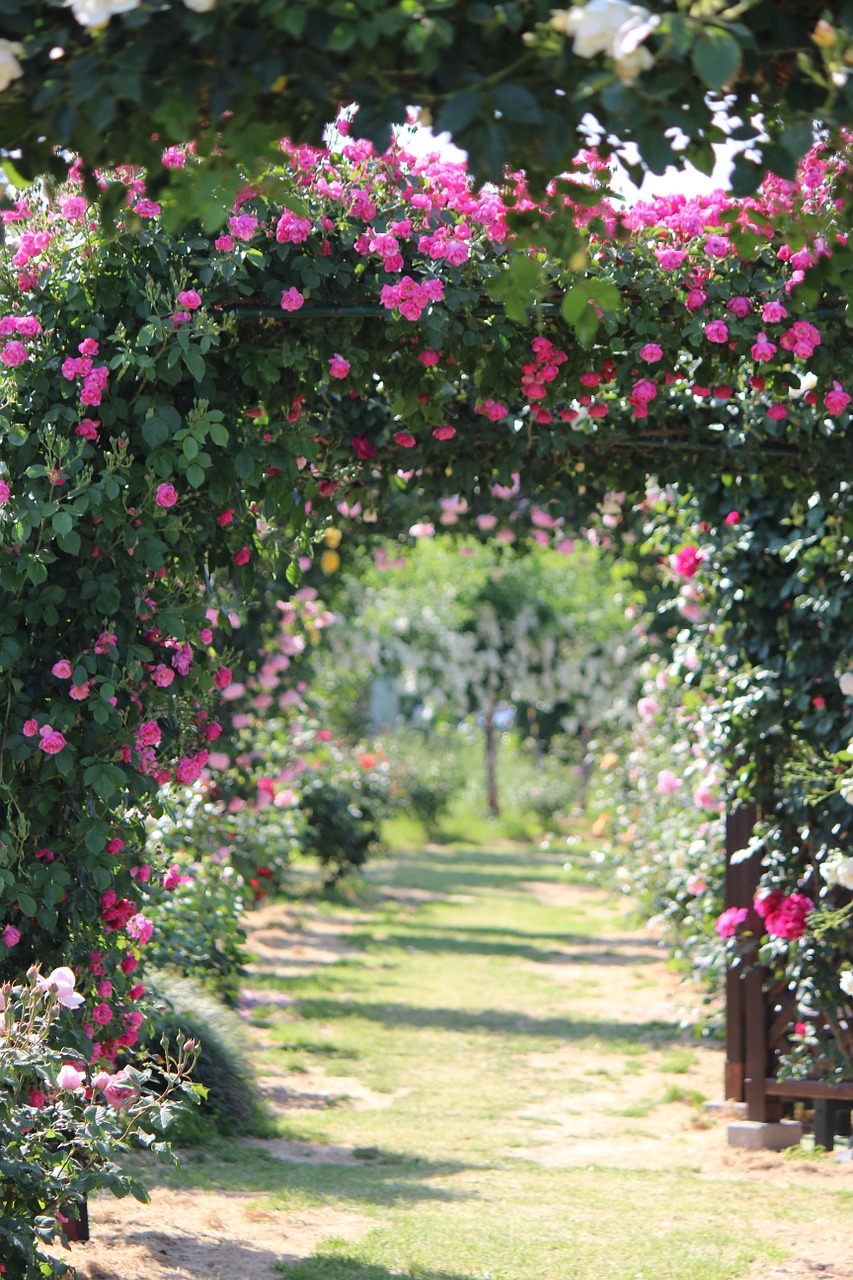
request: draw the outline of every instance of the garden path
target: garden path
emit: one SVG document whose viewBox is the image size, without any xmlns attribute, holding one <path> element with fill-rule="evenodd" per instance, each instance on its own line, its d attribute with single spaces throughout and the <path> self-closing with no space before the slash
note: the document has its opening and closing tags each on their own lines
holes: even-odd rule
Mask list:
<svg viewBox="0 0 853 1280">
<path fill-rule="evenodd" d="M 244 1003 L 246 1031 L 280 1130 L 280 1138 L 212 1143 L 184 1152 L 181 1170 L 147 1169 L 154 1190 L 151 1208 L 100 1198 L 93 1207 L 93 1241 L 72 1254 L 88 1280 L 386 1280 L 398 1276 L 429 1280 L 800 1280 L 853 1278 L 853 1164 L 736 1151 L 726 1146 L 725 1119 L 709 1119 L 701 1102 L 720 1098 L 722 1066 L 720 1049 L 681 1028 L 698 1013 L 699 997 L 680 986 L 653 934 L 629 925 L 624 906 L 590 882 L 595 870 L 574 837 L 566 849 L 434 847 L 370 866 L 362 902 L 265 906 L 249 922 L 253 961 Z"/>
</svg>

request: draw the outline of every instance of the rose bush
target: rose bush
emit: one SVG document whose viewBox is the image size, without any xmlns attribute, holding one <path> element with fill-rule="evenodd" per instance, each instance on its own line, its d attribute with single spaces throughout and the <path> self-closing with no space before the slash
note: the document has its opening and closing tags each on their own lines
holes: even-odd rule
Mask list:
<svg viewBox="0 0 853 1280">
<path fill-rule="evenodd" d="M 108 1063 L 90 1065 L 65 1038 L 73 1022 L 62 1010 L 82 1005 L 83 997 L 74 991 L 74 971 L 64 965 L 44 977 L 33 968 L 22 983 L 0 986 L 0 1182 L 0 1246 L 5 1280 L 35 1280 L 67 1274 L 66 1263 L 43 1252 L 42 1246 L 64 1239 L 64 1227 L 70 1217 L 77 1217 L 89 1191 L 108 1189 L 120 1196 L 130 1194 L 147 1203 L 145 1187 L 118 1167 L 117 1156 L 139 1143 L 154 1151 L 169 1152 L 165 1137 L 178 1099 L 199 1101 L 189 1078 L 196 1052 L 191 1042 L 179 1043 L 156 1063 L 115 1069 Z"/>
</svg>

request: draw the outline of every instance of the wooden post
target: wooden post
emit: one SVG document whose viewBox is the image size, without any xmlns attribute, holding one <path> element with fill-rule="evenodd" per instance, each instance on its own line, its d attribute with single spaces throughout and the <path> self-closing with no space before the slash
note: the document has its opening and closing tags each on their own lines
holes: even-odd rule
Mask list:
<svg viewBox="0 0 853 1280">
<path fill-rule="evenodd" d="M 761 996 L 760 978 L 756 975 L 744 976 L 740 968 L 729 968 L 726 978 L 726 1054 L 724 1087 L 726 1099 L 750 1104 L 750 1119 L 765 1117 L 751 1115 L 752 1108 L 761 1109 L 754 1082 L 748 1099 L 746 1080 L 756 1081 L 755 1043 L 748 1044 L 748 1029 L 758 1013 L 754 977 L 758 979 L 758 995 Z M 733 856 L 748 845 L 756 819 L 756 806 L 742 805 L 727 813 L 726 822 L 726 856 L 724 898 L 725 907 L 751 907 L 760 872 L 756 858 L 733 863 Z M 761 1036 L 763 1044 L 765 1025 L 763 996 L 761 1002 Z M 762 1096 L 765 1070 L 760 1071 Z"/>
<path fill-rule="evenodd" d="M 90 1236 L 87 1199 L 85 1195 L 73 1205 L 67 1207 L 69 1211 L 67 1215 L 68 1221 L 63 1225 L 64 1234 L 68 1243 L 83 1243 L 89 1241 Z M 76 1211 L 77 1217 L 71 1216 Z"/>
</svg>

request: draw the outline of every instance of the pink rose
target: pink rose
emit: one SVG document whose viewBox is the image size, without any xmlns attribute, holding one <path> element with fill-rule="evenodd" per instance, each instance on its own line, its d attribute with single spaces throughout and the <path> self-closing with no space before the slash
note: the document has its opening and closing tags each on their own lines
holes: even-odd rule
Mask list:
<svg viewBox="0 0 853 1280">
<path fill-rule="evenodd" d="M 157 489 L 155 495 L 155 501 L 158 506 L 165 508 L 169 508 L 175 505 L 178 500 L 178 494 L 174 487 L 170 484 L 160 484 Z"/>
<path fill-rule="evenodd" d="M 176 863 L 168 869 L 163 878 L 162 885 L 165 890 L 171 890 L 177 887 L 181 884 L 183 878 L 181 874 L 180 868 Z"/>
<path fill-rule="evenodd" d="M 394 440 L 400 447 L 410 448 L 416 446 L 416 439 L 410 432 L 401 431 L 394 434 Z"/>
<path fill-rule="evenodd" d="M 436 365 L 439 360 L 439 353 L 434 350 L 425 350 L 419 354 L 418 359 L 425 367 L 431 367 Z"/>
<path fill-rule="evenodd" d="M 191 289 L 178 292 L 177 299 L 180 304 L 189 310 L 194 310 L 199 308 L 202 304 L 202 300 L 197 291 Z"/>
<path fill-rule="evenodd" d="M 8 342 L 0 353 L 0 359 L 7 366 L 13 367 L 27 361 L 29 357 L 25 347 L 21 341 L 14 341 Z"/>
<path fill-rule="evenodd" d="M 743 318 L 751 312 L 751 303 L 748 297 L 742 296 L 736 296 L 729 299 L 726 305 L 728 310 L 734 315 L 739 318 Z"/>
<path fill-rule="evenodd" d="M 19 943 L 21 936 L 20 931 L 15 927 L 11 925 L 6 925 L 2 933 L 2 940 L 6 947 L 11 948 Z"/>
<path fill-rule="evenodd" d="M 715 930 L 722 939 L 734 936 L 739 926 L 745 922 L 749 913 L 748 908 L 740 908 L 732 907 L 723 912 L 718 919 L 715 926 Z"/>
<path fill-rule="evenodd" d="M 713 321 L 704 325 L 704 332 L 709 341 L 722 344 L 728 341 L 729 335 L 726 324 L 722 321 Z"/>
<path fill-rule="evenodd" d="M 642 347 L 639 353 L 639 357 L 646 362 L 651 363 L 659 362 L 662 358 L 663 354 L 662 348 L 657 343 L 648 343 Z"/>
<path fill-rule="evenodd" d="M 159 726 L 156 721 L 148 721 L 143 723 L 139 726 L 138 733 L 138 741 L 147 746 L 157 745 L 161 739 L 161 731 Z"/>
<path fill-rule="evenodd" d="M 304 296 L 297 288 L 291 287 L 282 293 L 281 300 L 281 308 L 289 312 L 297 311 L 304 305 Z"/>
<path fill-rule="evenodd" d="M 226 667 L 219 667 L 213 676 L 213 683 L 215 687 L 221 690 L 226 688 L 231 684 L 232 678 L 232 670 Z"/>
<path fill-rule="evenodd" d="M 777 345 L 768 340 L 764 332 L 758 332 L 756 341 L 751 348 L 751 353 L 754 360 L 761 362 L 770 361 L 777 350 Z"/>
<path fill-rule="evenodd" d="M 337 352 L 335 355 L 329 359 L 329 367 L 330 376 L 337 379 L 343 379 L 348 375 L 351 366 L 349 361 Z"/>
<path fill-rule="evenodd" d="M 725 518 L 724 523 L 729 526 L 734 526 L 740 523 L 740 514 L 736 511 L 730 511 Z"/>
<path fill-rule="evenodd" d="M 248 546 L 244 546 L 235 553 L 233 559 L 235 564 L 242 565 L 248 563 L 251 557 L 251 553 Z"/>
<path fill-rule="evenodd" d="M 780 303 L 776 301 L 772 301 L 765 304 L 762 310 L 762 320 L 767 323 L 773 323 L 778 322 L 787 317 L 788 313 L 785 307 Z"/>
<path fill-rule="evenodd" d="M 165 688 L 170 686 L 174 679 L 174 671 L 162 663 L 157 665 L 152 674 L 152 678 L 154 682 L 158 687 Z"/>
<path fill-rule="evenodd" d="M 10 490 L 6 481 L 0 479 L 0 506 L 6 505 L 8 503 L 10 496 Z"/>
<path fill-rule="evenodd" d="M 112 1009 L 105 1003 L 98 1003 L 92 1010 L 92 1017 L 99 1025 L 105 1025 L 112 1019 Z"/>
<path fill-rule="evenodd" d="M 22 732 L 24 736 L 31 737 L 36 736 L 39 731 L 38 721 L 34 719 L 29 719 L 24 723 Z"/>
<path fill-rule="evenodd" d="M 154 927 L 151 921 L 146 918 L 142 913 L 137 913 L 128 920 L 126 926 L 126 931 L 129 936 L 133 938 L 141 944 L 148 942 L 153 935 Z M 124 962 L 122 962 L 122 967 L 124 972 L 129 972 L 133 970 L 124 969 Z"/>
<path fill-rule="evenodd" d="M 455 428 L 447 424 L 434 428 L 432 434 L 438 440 L 442 441 L 450 439 L 454 437 L 456 433 Z"/>
<path fill-rule="evenodd" d="M 229 221 L 229 226 L 234 236 L 238 239 L 243 241 L 247 241 L 252 239 L 258 226 L 258 218 L 252 215 L 246 214 L 241 214 L 230 217 Z"/>
<path fill-rule="evenodd" d="M 827 410 L 831 414 L 841 413 L 850 402 L 851 398 L 849 394 L 845 392 L 838 381 L 835 381 L 833 389 L 826 394 L 824 398 L 824 404 Z"/>
<path fill-rule="evenodd" d="M 214 243 L 216 249 L 222 251 L 229 251 L 234 249 L 234 242 L 230 235 L 224 235 L 217 238 Z"/>
<path fill-rule="evenodd" d="M 52 674 L 63 679 L 67 679 L 71 677 L 72 673 L 72 667 L 68 660 L 63 659 L 57 661 L 52 668 Z"/>
<path fill-rule="evenodd" d="M 233 521 L 235 513 L 233 509 L 227 509 L 222 511 L 217 518 L 217 522 L 219 525 L 224 527 Z"/>
<path fill-rule="evenodd" d="M 66 740 L 61 732 L 53 730 L 49 725 L 41 727 L 39 747 L 45 754 L 54 755 L 62 751 L 66 744 Z"/>
<path fill-rule="evenodd" d="M 698 567 L 704 559 L 698 552 L 696 547 L 689 545 L 682 548 L 674 556 L 670 557 L 670 564 L 675 573 L 684 578 L 692 578 L 696 574 Z"/>
</svg>

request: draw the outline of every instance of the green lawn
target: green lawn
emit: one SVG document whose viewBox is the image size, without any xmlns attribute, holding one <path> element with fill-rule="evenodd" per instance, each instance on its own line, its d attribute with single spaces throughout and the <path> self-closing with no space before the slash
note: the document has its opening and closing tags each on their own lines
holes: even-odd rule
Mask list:
<svg viewBox="0 0 853 1280">
<path fill-rule="evenodd" d="M 284 1009 L 259 1004 L 251 1014 L 263 1038 L 258 1069 L 355 1078 L 370 1096 L 289 1112 L 280 1122 L 283 1137 L 354 1147 L 355 1164 L 284 1164 L 263 1150 L 217 1143 L 185 1153 L 182 1169 L 162 1176 L 173 1185 L 248 1191 L 266 1208 L 289 1210 L 318 1206 L 354 1210 L 375 1222 L 359 1242 L 328 1239 L 311 1258 L 281 1269 L 292 1280 L 575 1280 L 760 1280 L 789 1257 L 800 1230 L 831 1221 L 853 1225 L 853 1195 L 836 1180 L 814 1184 L 793 1161 L 786 1181 L 766 1184 L 760 1176 L 710 1173 L 703 1167 L 702 1144 L 720 1138 L 697 1123 L 710 1050 L 693 1044 L 672 1018 L 631 1016 L 659 964 L 626 928 L 622 906 L 586 883 L 590 865 L 572 849 L 578 891 L 549 904 L 527 882 L 569 884 L 562 854 L 503 846 L 404 854 L 369 869 L 365 907 L 326 904 L 323 914 L 340 918 L 353 954 L 298 978 L 270 980 L 298 1001 Z M 684 1164 L 650 1158 L 645 1167 L 624 1159 L 622 1145 L 653 1142 L 664 1113 L 693 1136 Z M 551 1122 L 563 1125 L 568 1164 L 550 1166 L 532 1158 Z M 572 1164 L 573 1123 L 583 1130 L 587 1158 Z M 425 892 L 404 903 L 382 897 L 381 886 Z M 569 981 L 554 981 L 555 954 Z M 600 1156 L 594 1144 L 599 1115 L 603 1126 Z"/>
</svg>

